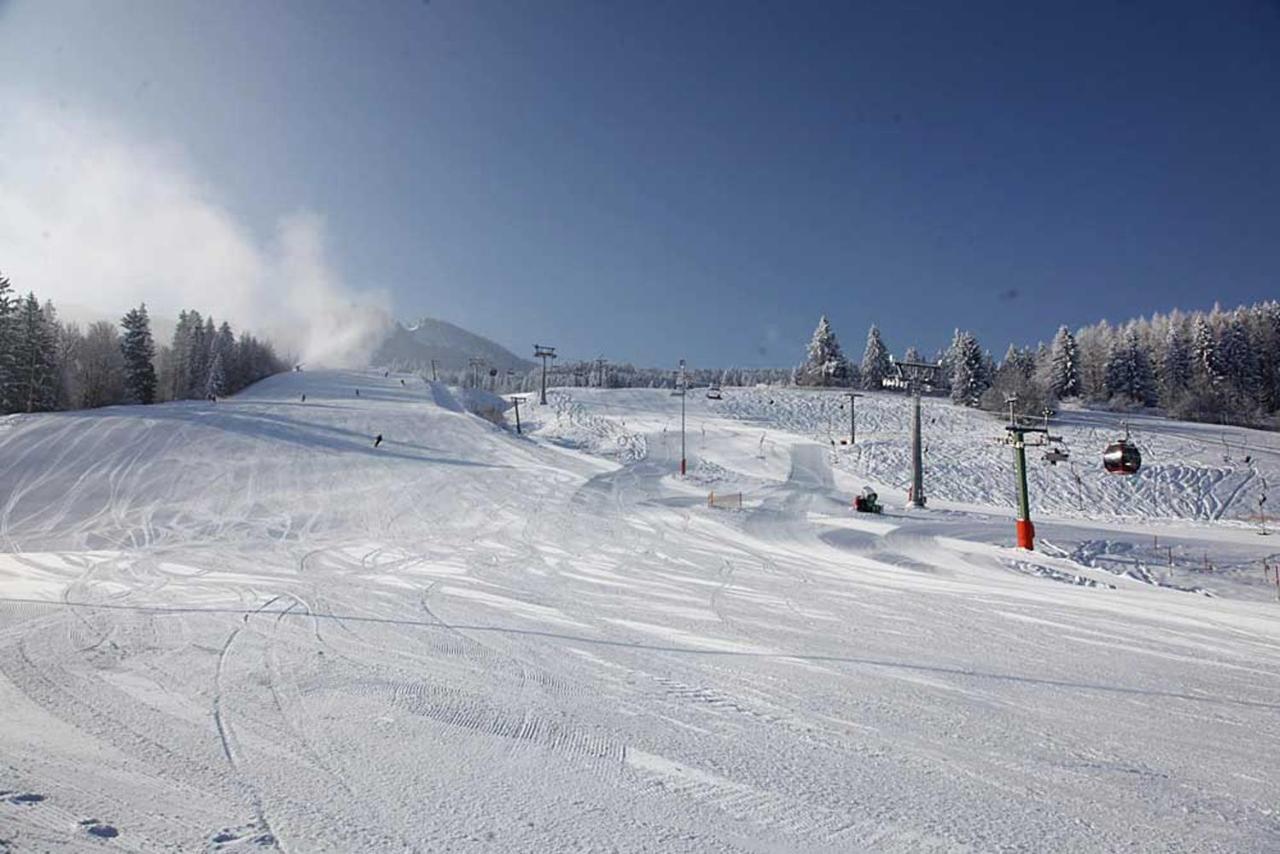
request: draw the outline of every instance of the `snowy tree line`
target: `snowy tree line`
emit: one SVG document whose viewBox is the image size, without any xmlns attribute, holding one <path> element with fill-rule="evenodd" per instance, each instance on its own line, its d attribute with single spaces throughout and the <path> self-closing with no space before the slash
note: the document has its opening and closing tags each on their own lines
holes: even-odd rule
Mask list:
<svg viewBox="0 0 1280 854">
<path fill-rule="evenodd" d="M 676 388 L 679 371 L 671 367 L 638 367 L 627 362 L 593 361 L 555 361 L 547 370 L 547 388 Z M 466 388 L 478 387 L 502 394 L 523 394 L 538 391 L 543 381 L 543 370 L 540 365 L 528 371 L 504 371 L 495 376 L 489 375 L 488 370 L 439 370 L 435 373 L 442 382 Z M 685 382 L 692 388 L 707 388 L 711 385 L 786 385 L 792 383 L 792 370 L 779 367 L 685 367 Z M 430 379 L 430 371 L 423 371 L 424 379 Z"/>
<path fill-rule="evenodd" d="M 1280 407 L 1280 303 L 1269 301 L 1226 311 L 1216 306 L 1210 312 L 1173 312 L 1113 325 L 1104 320 L 1073 332 L 1061 326 L 1050 344 L 1031 349 L 1010 348 L 997 367 L 987 363 L 989 387 L 981 390 L 978 403 L 988 409 L 1000 409 L 1007 394 L 1019 394 L 1019 408 L 1052 407 L 1056 401 L 1076 399 L 1091 405 L 1121 410 L 1153 408 L 1175 418 L 1275 428 Z"/>
<path fill-rule="evenodd" d="M 638 367 L 630 363 L 601 363 L 592 361 L 565 362 L 548 370 L 548 383 L 559 386 L 619 388 L 657 388 L 674 389 L 678 384 L 678 370 L 674 368 L 656 368 Z M 688 366 L 685 371 L 685 381 L 689 387 L 774 385 L 787 384 L 791 378 L 790 370 L 773 368 L 704 368 Z M 537 388 L 541 381 L 541 368 L 536 368 L 525 377 L 528 391 Z"/>
<path fill-rule="evenodd" d="M 1003 412 L 1008 397 L 1017 395 L 1019 411 L 1035 414 L 1066 399 L 1114 409 L 1155 408 L 1175 418 L 1216 421 L 1275 428 L 1280 421 L 1280 302 L 1270 301 L 1227 311 L 1217 307 L 1208 312 L 1158 314 L 1114 326 L 1104 321 L 1074 331 L 1061 326 L 1051 341 L 1029 349 L 1011 345 L 998 361 L 969 330 L 956 330 L 948 347 L 925 358 L 914 346 L 905 349 L 901 361 L 937 364 L 937 377 L 925 392 L 949 395 L 955 404 Z M 761 368 L 688 368 L 685 376 L 692 387 L 775 385 L 878 389 L 897 385 L 898 377 L 890 351 L 877 325 L 869 328 L 860 361 L 854 362 L 843 352 L 828 317 L 821 317 L 809 343 L 804 362 L 793 369 Z M 549 368 L 549 386 L 674 388 L 677 381 L 675 368 L 644 368 L 625 363 L 560 360 Z M 465 372 L 441 373 L 440 378 L 461 385 L 479 384 L 502 393 L 537 391 L 541 383 L 541 367 L 494 377 Z"/>
<path fill-rule="evenodd" d="M 678 382 L 677 369 L 638 367 L 629 363 L 615 363 L 580 360 L 555 363 L 548 368 L 547 381 L 549 387 L 646 388 L 674 389 Z M 686 380 L 688 387 L 778 385 L 786 385 L 792 381 L 792 370 L 776 368 L 703 368 L 687 367 Z M 500 393 L 528 393 L 538 391 L 542 381 L 542 368 L 538 366 L 526 372 L 505 372 L 493 377 L 483 370 L 477 375 L 471 371 L 437 371 L 438 378 L 447 383 L 464 387 L 478 386 Z"/>
<path fill-rule="evenodd" d="M 0 274 L 0 413 L 33 412 L 88 408 L 123 403 L 147 403 L 186 398 L 201 398 L 230 394 L 262 378 L 287 368 L 269 344 L 243 333 L 237 339 L 227 322 L 217 326 L 212 318 L 202 318 L 198 312 L 182 312 L 171 344 L 156 346 L 145 304 L 129 311 L 118 325 L 99 320 L 83 328 L 77 323 L 62 323 L 52 302 L 40 303 L 32 292 L 23 297 L 15 295 L 8 279 Z"/>
<path fill-rule="evenodd" d="M 1114 409 L 1156 408 L 1175 418 L 1275 428 L 1280 422 L 1280 302 L 1268 301 L 1228 311 L 1216 306 L 1210 312 L 1171 312 L 1112 326 L 1106 319 L 1073 332 L 1062 325 L 1050 343 L 1031 348 L 1010 347 L 998 362 L 970 331 L 956 330 L 951 344 L 928 361 L 939 365 L 939 380 L 933 391 L 949 393 L 955 404 L 1001 411 L 1008 396 L 1017 395 L 1019 411 L 1036 412 L 1067 399 Z M 879 388 L 893 381 L 892 363 L 877 326 L 870 327 L 861 364 L 852 364 L 843 354 L 825 315 L 819 322 L 807 351 L 807 359 L 793 372 L 796 385 Z M 903 360 L 920 361 L 919 351 L 909 347 Z"/>
<path fill-rule="evenodd" d="M 792 371 L 792 383 L 799 386 L 820 387 L 860 387 L 868 389 L 879 389 L 895 378 L 896 374 L 889 351 L 876 324 L 869 328 L 861 362 L 855 364 L 844 355 L 828 318 L 824 314 L 820 319 L 807 348 L 806 361 Z M 920 361 L 920 356 L 913 346 L 903 355 L 906 361 Z"/>
<path fill-rule="evenodd" d="M 237 337 L 228 322 L 218 324 L 212 316 L 203 317 L 197 310 L 180 311 L 170 346 L 161 348 L 157 358 L 158 380 L 161 399 L 206 398 L 232 394 L 265 377 L 289 369 L 287 361 L 278 356 L 271 345 L 243 332 Z"/>
</svg>

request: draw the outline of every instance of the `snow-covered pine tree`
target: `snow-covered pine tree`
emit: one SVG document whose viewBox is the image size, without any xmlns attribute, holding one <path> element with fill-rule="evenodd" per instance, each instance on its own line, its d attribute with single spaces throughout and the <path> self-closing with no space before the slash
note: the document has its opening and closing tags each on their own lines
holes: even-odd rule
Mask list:
<svg viewBox="0 0 1280 854">
<path fill-rule="evenodd" d="M 945 350 L 942 362 L 943 367 L 949 377 L 954 374 L 957 358 L 964 346 L 965 338 L 968 333 L 958 328 L 954 329 L 952 340 Z"/>
<path fill-rule="evenodd" d="M 1192 377 L 1192 356 L 1184 322 L 1179 318 L 1170 318 L 1160 360 L 1159 382 L 1160 400 L 1165 407 L 1172 407 L 1186 394 Z"/>
<path fill-rule="evenodd" d="M 70 350 L 74 343 L 64 333 L 64 326 L 59 322 L 56 307 L 50 300 L 46 300 L 41 308 L 53 337 L 53 350 L 52 359 L 54 366 L 52 385 L 53 409 L 60 410 L 68 408 L 70 404 L 69 389 Z"/>
<path fill-rule="evenodd" d="M 1222 379 L 1217 340 L 1212 327 L 1205 315 L 1197 313 L 1193 325 L 1191 346 L 1193 375 L 1195 379 L 1209 387 L 1217 386 Z"/>
<path fill-rule="evenodd" d="M 1280 406 L 1280 302 L 1268 301 L 1254 306 L 1252 310 L 1252 328 L 1253 352 L 1259 356 L 1259 366 L 1260 398 L 1265 412 L 1275 412 Z"/>
<path fill-rule="evenodd" d="M 953 403 L 965 406 L 978 406 L 982 395 L 991 384 L 991 379 L 987 359 L 976 338 L 970 332 L 957 330 L 951 349 L 952 374 L 951 379 L 951 396 Z"/>
<path fill-rule="evenodd" d="M 1232 392 L 1232 406 L 1243 414 L 1257 407 L 1259 398 L 1260 368 L 1256 354 L 1252 351 L 1247 322 L 1247 316 L 1243 310 L 1238 309 L 1229 315 L 1224 324 L 1220 347 L 1220 366 L 1224 377 Z"/>
<path fill-rule="evenodd" d="M 1006 399 L 1010 396 L 1017 396 L 1017 409 L 1022 412 L 1039 413 L 1051 403 L 1045 392 L 1045 386 L 1036 379 L 1037 370 L 1036 357 L 1031 351 L 1010 345 L 1003 361 L 995 371 L 990 387 L 983 392 L 979 406 L 989 411 L 1007 413 Z"/>
<path fill-rule="evenodd" d="M 181 396 L 189 398 L 202 397 L 208 376 L 209 361 L 211 356 L 209 336 L 206 335 L 205 321 L 198 311 L 193 310 L 188 313 L 189 326 L 185 342 L 187 366 L 187 384 Z"/>
<path fill-rule="evenodd" d="M 1119 335 L 1112 342 L 1105 366 L 1105 387 L 1108 398 L 1116 398 L 1122 395 L 1131 384 L 1132 366 L 1129 358 L 1130 354 L 1128 348 L 1124 346 L 1123 337 Z"/>
<path fill-rule="evenodd" d="M 143 404 L 153 404 L 156 395 L 157 379 L 154 365 L 155 347 L 151 332 L 149 316 L 144 302 L 139 307 L 132 309 L 122 318 L 121 323 L 125 331 L 120 344 L 124 363 L 124 380 L 126 394 L 130 400 Z"/>
<path fill-rule="evenodd" d="M 1105 376 L 1106 364 L 1110 354 L 1112 341 L 1116 333 L 1108 321 L 1104 319 L 1098 323 L 1080 330 L 1076 336 L 1078 353 L 1080 364 L 1080 396 L 1085 399 L 1099 401 L 1107 399 Z"/>
<path fill-rule="evenodd" d="M 1073 398 L 1080 396 L 1081 386 L 1078 348 L 1075 338 L 1066 326 L 1062 325 L 1057 332 L 1052 345 L 1049 381 L 1049 392 L 1057 399 Z"/>
<path fill-rule="evenodd" d="M 168 399 L 175 400 L 185 397 L 190 384 L 190 353 L 189 344 L 192 322 L 189 313 L 184 310 L 179 312 L 170 347 L 166 392 Z"/>
<path fill-rule="evenodd" d="M 1154 405 L 1157 398 L 1155 380 L 1150 358 L 1142 341 L 1137 324 L 1130 323 L 1122 333 L 1114 338 L 1110 355 L 1106 367 L 1106 386 L 1109 396 L 1145 406 Z"/>
<path fill-rule="evenodd" d="M 904 354 L 904 361 L 909 362 L 921 362 L 922 358 L 918 349 L 914 345 L 907 348 Z"/>
<path fill-rule="evenodd" d="M 1037 385 L 1048 394 L 1050 375 L 1052 368 L 1052 353 L 1050 347 L 1043 341 L 1038 341 L 1034 356 L 1035 367 L 1033 373 L 1033 378 Z"/>
<path fill-rule="evenodd" d="M 860 369 L 862 386 L 866 389 L 873 390 L 880 389 L 883 385 L 883 381 L 889 377 L 891 368 L 888 350 L 882 341 L 881 334 L 877 325 L 873 324 L 869 329 Z"/>
<path fill-rule="evenodd" d="M 17 302 L 12 292 L 10 280 L 0 273 L 0 413 L 9 413 L 17 410 L 16 395 L 16 377 L 14 344 L 16 333 L 15 317 Z"/>
<path fill-rule="evenodd" d="M 954 331 L 952 341 L 945 347 L 935 354 L 935 361 L 939 366 L 939 382 L 949 388 L 954 369 L 954 363 L 955 347 L 961 336 L 961 332 L 957 327 Z"/>
<path fill-rule="evenodd" d="M 242 375 L 236 384 L 229 384 L 225 393 L 233 393 L 248 385 L 274 373 L 284 370 L 288 367 L 275 353 L 270 344 L 259 341 L 246 333 L 241 335 L 236 347 L 235 359 L 241 365 Z"/>
<path fill-rule="evenodd" d="M 235 363 L 237 368 L 232 391 L 238 391 L 255 381 L 253 359 L 254 339 L 246 332 L 241 332 L 235 350 Z"/>
<path fill-rule="evenodd" d="M 57 335 L 32 292 L 20 302 L 15 319 L 13 344 L 14 360 L 14 402 L 18 410 L 28 412 L 42 412 L 56 409 L 58 401 Z"/>
<path fill-rule="evenodd" d="M 820 318 L 807 349 L 807 357 L 797 376 L 797 384 L 802 385 L 823 387 L 848 385 L 850 378 L 849 364 L 842 352 L 837 339 L 825 313 Z"/>
<path fill-rule="evenodd" d="M 203 375 L 198 377 L 199 386 L 197 396 L 204 397 L 210 371 L 215 354 L 215 348 L 217 341 L 217 329 L 214 319 L 211 315 L 206 317 L 201 336 L 205 350 L 204 354 Z"/>
<path fill-rule="evenodd" d="M 236 337 L 229 323 L 224 321 L 219 326 L 212 345 L 212 351 L 215 357 L 221 356 L 224 379 L 224 393 L 228 394 L 233 393 L 244 387 L 242 366 L 238 362 Z"/>
<path fill-rule="evenodd" d="M 1030 380 L 1034 374 L 1036 365 L 1035 356 L 1032 351 L 1010 344 L 1002 361 L 999 368 L 1017 372 L 1025 379 Z"/>
<path fill-rule="evenodd" d="M 222 353 L 215 352 L 212 359 L 205 388 L 205 397 L 222 397 L 226 392 L 227 384 L 223 366 Z"/>
</svg>

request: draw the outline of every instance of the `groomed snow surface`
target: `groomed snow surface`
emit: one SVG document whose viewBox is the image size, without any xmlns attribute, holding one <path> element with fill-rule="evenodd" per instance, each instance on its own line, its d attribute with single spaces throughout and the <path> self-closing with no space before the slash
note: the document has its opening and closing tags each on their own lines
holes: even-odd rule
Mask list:
<svg viewBox="0 0 1280 854">
<path fill-rule="evenodd" d="M 1012 467 L 997 419 L 926 400 L 928 510 L 903 510 L 909 400 L 886 392 L 858 399 L 858 446 L 839 446 L 848 421 L 837 394 L 727 388 L 723 401 L 687 398 L 688 479 L 678 478 L 680 400 L 663 391 L 557 390 L 547 406 L 523 405 L 524 437 L 466 412 L 457 397 L 408 374 L 303 372 L 274 377 L 229 400 L 0 419 L 0 850 L 281 851 L 1280 851 L 1280 603 L 1262 568 L 1278 549 L 1249 521 L 1266 482 L 1280 483 L 1280 459 L 1263 433 L 1134 419 L 1147 466 L 1133 479 L 1108 478 L 1097 470 L 1101 446 L 1119 429 L 1113 416 L 1069 411 L 1060 426 L 1076 462 L 1053 469 L 1032 458 L 1040 551 L 1012 550 Z M 885 516 L 852 515 L 849 498 L 867 482 L 880 488 Z M 708 507 L 709 491 L 742 495 L 742 510 Z"/>
</svg>

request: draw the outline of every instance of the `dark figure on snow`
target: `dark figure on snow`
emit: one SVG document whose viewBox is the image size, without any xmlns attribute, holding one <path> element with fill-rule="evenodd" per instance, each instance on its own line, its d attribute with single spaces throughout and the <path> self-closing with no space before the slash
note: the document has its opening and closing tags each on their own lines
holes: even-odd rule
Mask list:
<svg viewBox="0 0 1280 854">
<path fill-rule="evenodd" d="M 384 378 L 390 377 L 389 376 L 389 371 L 384 371 Z"/>
<path fill-rule="evenodd" d="M 305 393 L 301 395 L 301 402 L 305 403 L 306 401 L 306 395 Z"/>
<path fill-rule="evenodd" d="M 375 448 L 379 447 L 383 440 L 383 436 L 379 433 L 374 440 L 373 447 Z"/>
<path fill-rule="evenodd" d="M 400 382 L 402 386 L 405 386 L 406 384 L 404 379 L 400 379 Z"/>
<path fill-rule="evenodd" d="M 355 396 L 359 397 L 360 395 L 360 391 L 357 387 L 357 389 L 355 389 Z"/>
<path fill-rule="evenodd" d="M 208 398 L 211 403 L 216 403 L 217 401 L 216 395 L 212 394 L 210 394 Z"/>
</svg>

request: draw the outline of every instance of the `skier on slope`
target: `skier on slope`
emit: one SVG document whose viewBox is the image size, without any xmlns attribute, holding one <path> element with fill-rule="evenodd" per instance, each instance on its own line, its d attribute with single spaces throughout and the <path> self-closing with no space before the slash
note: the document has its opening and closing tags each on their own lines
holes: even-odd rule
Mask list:
<svg viewBox="0 0 1280 854">
<path fill-rule="evenodd" d="M 301 402 L 305 403 L 306 401 L 306 395 L 304 392 L 301 396 Z"/>
<path fill-rule="evenodd" d="M 375 448 L 379 447 L 383 440 L 382 434 L 378 434 L 374 440 L 373 447 Z"/>
</svg>

